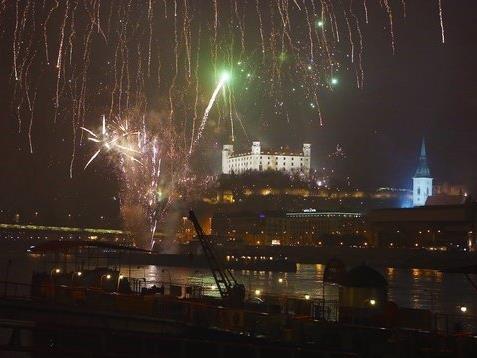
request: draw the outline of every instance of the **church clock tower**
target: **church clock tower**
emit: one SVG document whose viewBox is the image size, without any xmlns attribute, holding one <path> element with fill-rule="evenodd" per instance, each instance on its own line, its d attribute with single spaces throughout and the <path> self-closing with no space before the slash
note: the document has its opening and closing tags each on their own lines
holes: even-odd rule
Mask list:
<svg viewBox="0 0 477 358">
<path fill-rule="evenodd" d="M 421 206 L 425 205 L 427 198 L 432 195 L 432 185 L 433 179 L 430 174 L 430 172 L 427 161 L 425 142 L 424 138 L 423 138 L 420 151 L 419 162 L 416 172 L 413 178 L 413 206 Z"/>
</svg>

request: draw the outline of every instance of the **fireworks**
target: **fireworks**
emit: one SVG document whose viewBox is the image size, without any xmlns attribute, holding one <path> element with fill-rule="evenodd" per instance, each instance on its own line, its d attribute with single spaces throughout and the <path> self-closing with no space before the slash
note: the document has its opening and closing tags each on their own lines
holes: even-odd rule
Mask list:
<svg viewBox="0 0 477 358">
<path fill-rule="evenodd" d="M 227 72 L 223 72 L 217 85 L 213 93 L 205 110 L 200 126 L 198 130 L 197 137 L 191 142 L 191 146 L 189 152 L 190 153 L 192 152 L 194 144 L 199 140 L 202 135 L 202 133 L 207 122 L 208 117 L 211 109 L 216 100 L 217 96 L 220 91 L 229 80 L 231 75 Z"/>
<path fill-rule="evenodd" d="M 73 172 L 76 149 L 86 139 L 97 146 L 86 164 L 86 168 L 104 152 L 113 155 L 122 173 L 124 202 L 126 206 L 138 205 L 147 217 L 152 231 L 157 225 L 157 220 L 177 196 L 177 186 L 191 178 L 189 160 L 211 120 L 220 134 L 229 133 L 233 141 L 238 134 L 235 130 L 237 123 L 246 137 L 245 126 L 240 119 L 255 108 L 253 121 L 265 114 L 279 119 L 292 117 L 289 110 L 297 105 L 306 110 L 309 118 L 324 123 L 319 99 L 324 91 L 331 91 L 345 78 L 341 72 L 352 71 L 356 86 L 361 88 L 366 84 L 362 61 L 365 48 L 365 39 L 361 28 L 371 22 L 370 17 L 380 13 L 385 20 L 391 52 L 399 45 L 395 30 L 397 16 L 406 16 L 406 2 L 383 0 L 139 0 L 135 1 L 109 0 L 84 1 L 80 0 L 0 0 L 0 35 L 4 51 L 8 49 L 12 67 L 12 100 L 18 121 L 19 130 L 28 133 L 30 152 L 34 147 L 34 120 L 38 120 L 37 104 L 41 103 L 46 113 L 40 118 L 51 118 L 51 122 L 70 121 L 72 148 L 70 176 Z M 442 39 L 444 43 L 444 14 L 441 0 L 436 0 Z M 90 130 L 101 113 L 106 113 L 99 131 Z M 228 81 L 233 72 L 233 85 Z M 398 5 L 403 11 L 395 12 Z M 229 72 L 219 72 L 226 67 Z"/>
<path fill-rule="evenodd" d="M 406 15 L 406 0 L 392 3 L 388 0 L 269 0 L 206 0 L 202 1 L 188 0 L 89 1 L 71 0 L 13 0 L 0 2 L 0 24 L 5 43 L 11 53 L 15 105 L 20 129 L 23 129 L 22 117 L 34 121 L 35 103 L 48 101 L 51 105 L 53 122 L 63 118 L 71 119 L 74 147 L 83 139 L 75 134 L 78 127 L 84 127 L 86 118 L 97 118 L 97 108 L 107 108 L 107 118 L 120 117 L 131 108 L 155 109 L 157 98 L 165 98 L 171 120 L 188 132 L 189 148 L 195 140 L 197 126 L 203 129 L 203 120 L 197 115 L 206 104 L 200 98 L 211 90 L 210 75 L 225 67 L 234 72 L 234 85 L 217 107 L 218 119 L 227 118 L 230 132 L 245 108 L 255 103 L 272 102 L 275 117 L 288 117 L 288 100 L 293 103 L 301 100 L 303 104 L 320 100 L 320 94 L 329 89 L 338 73 L 347 69 L 355 73 L 357 87 L 365 85 L 362 61 L 365 44 L 361 27 L 369 22 L 368 9 L 375 6 L 386 20 L 392 51 L 396 48 L 395 18 Z M 444 20 L 442 0 L 436 0 L 442 40 L 444 42 Z M 322 117 L 316 102 L 310 117 Z M 291 88 L 299 89 L 292 93 Z"/>
<path fill-rule="evenodd" d="M 104 114 L 102 117 L 102 126 L 100 134 L 97 134 L 90 130 L 84 127 L 80 128 L 91 136 L 86 139 L 98 144 L 98 148 L 84 167 L 86 169 L 102 151 L 114 151 L 139 163 L 141 162 L 133 156 L 137 154 L 141 153 L 129 143 L 129 137 L 139 134 L 136 132 L 129 132 L 127 122 L 123 125 L 118 124 L 111 132 L 107 126 Z"/>
</svg>

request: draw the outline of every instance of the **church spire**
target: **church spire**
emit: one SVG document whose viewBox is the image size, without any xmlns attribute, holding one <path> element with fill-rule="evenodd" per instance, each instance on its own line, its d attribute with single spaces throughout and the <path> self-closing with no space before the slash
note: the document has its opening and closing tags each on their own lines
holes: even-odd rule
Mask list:
<svg viewBox="0 0 477 358">
<path fill-rule="evenodd" d="M 425 140 L 423 137 L 422 141 L 419 159 L 419 163 L 414 177 L 419 178 L 419 177 L 430 178 L 430 172 L 427 161 L 427 156 L 426 151 Z"/>
<path fill-rule="evenodd" d="M 421 146 L 420 157 L 426 157 L 426 150 L 425 143 L 425 139 L 423 136 Z"/>
</svg>

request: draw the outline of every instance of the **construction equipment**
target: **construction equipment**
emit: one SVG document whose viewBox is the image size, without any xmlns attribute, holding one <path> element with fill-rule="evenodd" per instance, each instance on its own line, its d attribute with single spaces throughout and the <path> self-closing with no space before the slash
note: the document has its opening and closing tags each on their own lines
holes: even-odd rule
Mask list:
<svg viewBox="0 0 477 358">
<path fill-rule="evenodd" d="M 189 218 L 193 224 L 210 268 L 224 304 L 231 306 L 237 306 L 243 303 L 245 296 L 245 286 L 238 283 L 230 270 L 223 268 L 213 249 L 212 244 L 209 239 L 204 233 L 192 209 L 189 213 Z"/>
</svg>

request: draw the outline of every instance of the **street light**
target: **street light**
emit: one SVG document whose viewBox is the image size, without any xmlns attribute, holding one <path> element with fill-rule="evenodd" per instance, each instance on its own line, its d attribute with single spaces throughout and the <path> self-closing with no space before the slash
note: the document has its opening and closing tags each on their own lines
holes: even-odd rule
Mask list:
<svg viewBox="0 0 477 358">
<path fill-rule="evenodd" d="M 71 281 L 74 286 L 74 282 L 76 276 L 78 279 L 82 276 L 82 272 L 80 271 L 76 272 L 72 272 L 71 277 Z"/>
<path fill-rule="evenodd" d="M 371 299 L 370 298 L 369 303 L 371 306 L 375 306 L 376 304 L 376 300 L 375 299 Z"/>
<path fill-rule="evenodd" d="M 255 291 L 255 295 L 258 296 L 262 295 L 261 294 L 261 290 L 257 289 Z"/>
<path fill-rule="evenodd" d="M 53 276 L 53 274 L 57 274 L 61 273 L 61 269 L 59 268 L 53 268 L 50 272 L 50 276 Z"/>
<path fill-rule="evenodd" d="M 466 313 L 467 311 L 467 307 L 466 306 L 462 306 L 461 305 L 460 310 L 462 313 Z"/>
<path fill-rule="evenodd" d="M 309 300 L 310 299 L 310 295 L 309 294 L 305 294 L 305 300 Z"/>
<path fill-rule="evenodd" d="M 278 281 L 280 284 L 283 283 L 283 278 L 279 278 Z"/>
<path fill-rule="evenodd" d="M 103 284 L 103 279 L 104 277 L 108 280 L 112 279 L 111 278 L 111 274 L 103 274 L 100 278 L 100 288 L 102 288 Z"/>
</svg>

